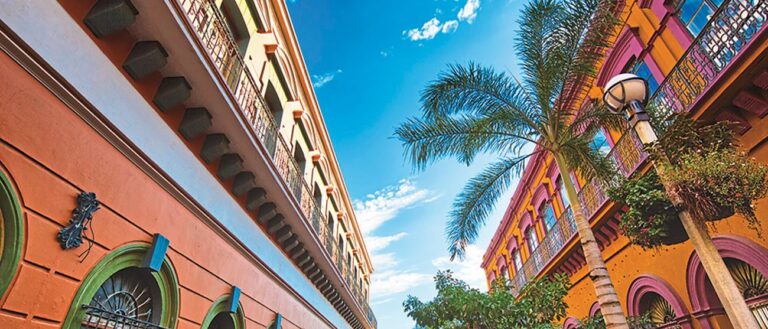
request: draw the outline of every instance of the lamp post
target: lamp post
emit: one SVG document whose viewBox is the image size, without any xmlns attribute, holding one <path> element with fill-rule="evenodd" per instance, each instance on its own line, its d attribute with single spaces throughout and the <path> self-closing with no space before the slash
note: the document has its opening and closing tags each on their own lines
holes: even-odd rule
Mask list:
<svg viewBox="0 0 768 329">
<path fill-rule="evenodd" d="M 755 319 L 712 241 L 705 226 L 701 223 L 694 220 L 690 213 L 683 207 L 676 207 L 680 210 L 679 217 L 684 228 L 723 306 L 728 317 L 734 328 L 753 329 L 759 328 Z M 613 113 L 623 113 L 643 144 L 649 144 L 656 141 L 657 137 L 650 123 L 650 119 L 644 107 L 648 100 L 649 94 L 647 82 L 643 79 L 633 74 L 624 73 L 614 77 L 607 83 L 603 100 Z M 655 167 L 672 203 L 676 206 L 682 205 L 682 200 L 671 192 L 671 188 L 664 180 L 663 168 Z"/>
</svg>

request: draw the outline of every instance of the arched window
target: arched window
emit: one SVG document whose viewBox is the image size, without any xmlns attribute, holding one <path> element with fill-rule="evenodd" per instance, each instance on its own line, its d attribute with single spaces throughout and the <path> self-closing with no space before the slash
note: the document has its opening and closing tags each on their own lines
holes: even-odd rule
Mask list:
<svg viewBox="0 0 768 329">
<path fill-rule="evenodd" d="M 641 314 L 648 314 L 652 323 L 658 327 L 666 327 L 666 325 L 673 323 L 677 317 L 672 304 L 657 293 L 650 292 L 645 294 L 640 301 Z"/>
<path fill-rule="evenodd" d="M 509 275 L 508 274 L 508 270 L 506 265 L 502 265 L 502 266 L 499 270 L 500 274 L 499 272 L 500 277 L 502 277 L 505 281 L 507 280 Z"/>
<path fill-rule="evenodd" d="M 551 228 L 556 224 L 556 220 L 553 208 L 551 201 L 546 201 L 548 202 L 543 202 L 540 206 L 538 211 L 539 215 L 542 219 L 546 232 L 549 232 Z"/>
<path fill-rule="evenodd" d="M 23 219 L 20 204 L 9 180 L 4 173 L 0 170 L 0 298 L 4 294 L 16 273 L 21 256 L 21 252 L 23 244 Z"/>
<path fill-rule="evenodd" d="M 655 328 L 672 328 L 691 329 L 689 312 L 682 300 L 675 290 L 663 279 L 654 275 L 646 274 L 636 278 L 632 283 L 627 294 L 627 301 L 628 315 L 633 319 L 639 316 L 648 315 L 651 322 Z"/>
<path fill-rule="evenodd" d="M 282 118 L 283 114 L 283 108 L 281 99 L 274 85 L 273 85 L 271 81 L 267 84 L 267 88 L 265 96 L 265 100 L 269 108 L 269 111 L 273 119 L 276 124 L 278 129 L 281 127 Z"/>
<path fill-rule="evenodd" d="M 299 175 L 303 175 L 305 173 L 306 167 L 306 158 L 303 152 L 299 143 L 295 143 L 294 149 L 294 153 L 293 157 L 297 164 L 298 165 Z"/>
<path fill-rule="evenodd" d="M 515 274 L 516 273 L 521 269 L 523 265 L 522 260 L 519 249 L 515 249 L 512 253 L 512 258 L 515 270 Z"/>
<path fill-rule="evenodd" d="M 534 253 L 533 252 L 538 246 L 538 237 L 535 229 L 533 226 L 529 226 L 525 232 L 525 235 L 526 239 L 529 249 L 530 253 Z"/>
<path fill-rule="evenodd" d="M 754 267 L 741 260 L 730 258 L 726 258 L 725 261 L 727 267 L 744 298 L 748 300 L 755 298 L 762 297 L 768 300 L 768 279 Z"/>
<path fill-rule="evenodd" d="M 204 329 L 246 329 L 245 322 L 242 306 L 238 304 L 237 309 L 234 313 L 231 311 L 230 306 L 232 295 L 225 295 L 216 300 L 211 307 L 203 320 L 201 328 Z"/>
<path fill-rule="evenodd" d="M 322 201 L 323 195 L 321 189 L 317 183 L 314 184 L 314 189 L 313 196 L 315 203 L 318 208 L 318 210 L 322 209 L 323 205 Z"/>
<path fill-rule="evenodd" d="M 694 37 L 698 35 L 702 30 L 717 9 L 723 2 L 723 0 L 685 0 L 679 2 L 679 10 L 678 17 Z"/>
<path fill-rule="evenodd" d="M 144 259 L 151 247 L 146 244 L 130 244 L 114 250 L 97 264 L 83 281 L 72 303 L 62 328 L 67 329 L 102 328 L 117 328 L 121 325 L 126 328 L 175 328 L 179 305 L 179 295 L 176 276 L 170 261 L 166 258 L 157 272 L 144 267 Z"/>
<path fill-rule="evenodd" d="M 650 68 L 647 64 L 644 59 L 638 59 L 634 65 L 628 71 L 633 73 L 642 78 L 647 82 L 649 90 L 650 95 L 653 95 L 659 86 L 659 82 L 657 81 Z"/>
<path fill-rule="evenodd" d="M 329 212 L 327 216 L 327 220 L 326 225 L 327 223 L 328 234 L 331 235 L 331 239 L 333 237 L 334 229 L 335 226 L 334 219 L 331 213 Z"/>
<path fill-rule="evenodd" d="M 768 250 L 756 243 L 744 237 L 736 236 L 721 235 L 713 238 L 713 242 L 718 251 L 723 258 L 730 273 L 744 297 L 748 305 L 757 319 L 768 319 L 768 278 Z M 688 263 L 687 282 L 693 313 L 698 312 L 709 312 L 716 314 L 722 310 L 721 304 L 705 272 L 697 255 L 692 253 Z M 766 321 L 764 326 L 768 329 L 768 321 Z"/>
</svg>

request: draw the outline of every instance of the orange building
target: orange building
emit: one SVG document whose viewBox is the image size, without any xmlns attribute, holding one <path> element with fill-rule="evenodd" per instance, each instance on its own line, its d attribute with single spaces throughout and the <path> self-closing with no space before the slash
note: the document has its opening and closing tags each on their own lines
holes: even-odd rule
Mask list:
<svg viewBox="0 0 768 329">
<path fill-rule="evenodd" d="M 541 153 L 530 159 L 502 220 L 484 256 L 482 265 L 490 282 L 500 276 L 509 277 L 517 288 L 534 278 L 553 273 L 567 274 L 573 284 L 566 299 L 569 317 L 563 322 L 563 328 L 569 329 L 578 327 L 578 320 L 599 312 L 594 289 L 589 277 L 567 199 L 560 186 L 563 179 L 573 179 L 579 189 L 579 199 L 597 237 L 610 274 L 626 314 L 633 316 L 650 312 L 653 321 L 660 328 L 732 328 L 690 242 L 648 251 L 630 244 L 617 227 L 625 209 L 609 200 L 604 190 L 594 182 L 587 182 L 571 173 L 559 173 L 552 158 Z M 738 135 L 743 148 L 759 161 L 768 163 L 768 122 L 764 118 L 768 112 L 768 33 L 765 22 L 768 17 L 768 0 L 641 0 L 619 2 L 617 12 L 623 23 L 582 106 L 589 106 L 602 99 L 603 88 L 608 80 L 619 73 L 632 72 L 646 79 L 653 94 L 649 103 L 664 111 L 685 112 L 697 120 L 738 122 Z M 737 216 L 716 223 L 712 233 L 715 244 L 762 328 L 768 328 L 768 241 L 747 228 L 747 222 Z M 624 176 L 649 169 L 647 157 L 633 132 L 600 131 L 594 138 L 593 147 L 612 159 Z M 757 202 L 757 213 L 765 228 L 768 224 L 768 199 Z"/>
<path fill-rule="evenodd" d="M 46 1 L 0 0 L 0 257 L 0 328 L 376 328 L 376 320 L 368 304 L 368 291 L 373 269 L 283 0 L 74 0 Z"/>
</svg>

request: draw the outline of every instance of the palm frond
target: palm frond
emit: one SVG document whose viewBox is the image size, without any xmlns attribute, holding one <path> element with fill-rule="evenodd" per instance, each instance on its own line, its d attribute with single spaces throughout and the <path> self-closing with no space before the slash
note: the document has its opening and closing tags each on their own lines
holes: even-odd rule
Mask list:
<svg viewBox="0 0 768 329">
<path fill-rule="evenodd" d="M 572 130 L 575 135 L 585 134 L 589 135 L 598 129 L 602 128 L 613 131 L 624 131 L 627 127 L 627 122 L 623 115 L 611 112 L 601 102 L 589 105 L 577 112 L 568 126 L 570 130 Z"/>
<path fill-rule="evenodd" d="M 593 148 L 591 144 L 594 135 L 596 131 L 585 131 L 582 135 L 571 137 L 565 144 L 561 146 L 560 152 L 569 166 L 579 172 L 586 181 L 594 179 L 604 182 L 611 180 L 617 172 L 614 164 L 609 157 L 607 157 Z"/>
<path fill-rule="evenodd" d="M 530 104 L 525 93 L 516 82 L 503 72 L 498 73 L 491 67 L 482 67 L 472 62 L 467 65 L 450 65 L 448 70 L 440 74 L 438 78 L 429 84 L 422 93 L 421 100 L 424 117 L 431 120 L 448 117 L 459 113 L 469 115 L 488 115 L 496 112 L 503 111 L 513 114 L 517 119 L 525 122 L 534 129 L 538 126 L 534 118 L 535 104 Z"/>
<path fill-rule="evenodd" d="M 537 151 L 521 156 L 505 158 L 488 166 L 483 172 L 469 181 L 455 200 L 446 231 L 447 238 L 450 244 L 449 249 L 452 261 L 455 257 L 463 258 L 466 247 L 476 239 L 480 228 L 484 225 L 487 217 L 493 209 L 498 199 L 509 187 L 513 179 L 518 176 L 524 168 L 526 159 L 542 151 Z"/>
<path fill-rule="evenodd" d="M 510 115 L 505 111 L 480 117 L 476 116 L 462 115 L 437 119 L 428 119 L 412 118 L 403 123 L 396 129 L 395 134 L 404 146 L 405 159 L 418 170 L 422 170 L 435 161 L 449 157 L 454 157 L 463 163 L 470 164 L 478 153 L 493 152 L 499 154 L 518 153 L 525 144 L 538 142 L 538 135 L 526 125 L 516 121 L 514 115 Z"/>
<path fill-rule="evenodd" d="M 558 0 L 537 0 L 527 3 L 519 20 L 520 29 L 515 41 L 516 50 L 520 61 L 525 85 L 530 92 L 536 99 L 538 108 L 545 117 L 551 106 L 553 91 L 556 87 L 555 83 L 556 71 L 564 69 L 551 66 L 550 54 L 556 42 L 553 38 L 555 29 L 557 30 L 565 10 Z"/>
</svg>

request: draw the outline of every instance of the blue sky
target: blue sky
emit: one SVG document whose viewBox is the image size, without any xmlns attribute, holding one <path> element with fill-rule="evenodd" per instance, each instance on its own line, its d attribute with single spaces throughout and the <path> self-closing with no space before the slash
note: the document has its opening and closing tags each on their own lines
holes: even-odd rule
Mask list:
<svg viewBox="0 0 768 329">
<path fill-rule="evenodd" d="M 382 329 L 412 328 L 414 323 L 403 314 L 402 304 L 408 293 L 427 300 L 434 295 L 432 277 L 438 269 L 450 268 L 475 287 L 485 289 L 484 275 L 479 266 L 482 255 L 499 221 L 512 190 L 501 200 L 476 245 L 470 247 L 466 261 L 455 263 L 448 262 L 444 232 L 445 222 L 453 200 L 468 179 L 482 169 L 483 159 L 469 168 L 452 160 L 443 161 L 422 172 L 414 172 L 403 159 L 403 150 L 399 142 L 392 138 L 394 128 L 406 118 L 419 113 L 419 96 L 421 89 L 449 64 L 473 61 L 494 66 L 500 70 L 512 70 L 515 66 L 513 43 L 517 17 L 525 0 L 397 0 L 375 1 L 325 0 L 289 0 L 289 8 L 309 71 L 312 76 L 323 114 L 363 231 L 376 269 L 371 291 L 371 303 Z"/>
</svg>

